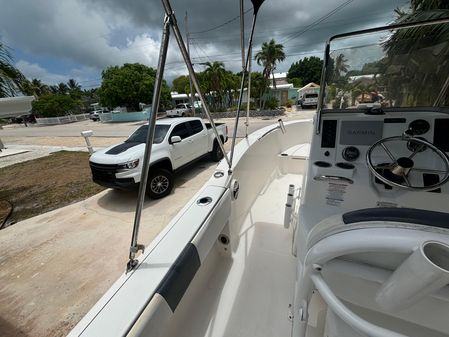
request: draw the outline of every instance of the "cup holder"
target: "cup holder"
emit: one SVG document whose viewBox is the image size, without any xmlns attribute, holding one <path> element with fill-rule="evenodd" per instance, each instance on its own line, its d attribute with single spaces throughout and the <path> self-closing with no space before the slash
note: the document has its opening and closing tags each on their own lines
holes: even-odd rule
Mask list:
<svg viewBox="0 0 449 337">
<path fill-rule="evenodd" d="M 317 167 L 327 168 L 332 166 L 331 163 L 330 163 L 323 161 L 318 161 L 314 162 L 314 165 L 319 166 Z"/>
<path fill-rule="evenodd" d="M 336 163 L 336 167 L 343 169 L 347 169 L 350 170 L 355 168 L 356 167 L 352 164 L 343 162 L 338 162 L 340 163 Z"/>
</svg>

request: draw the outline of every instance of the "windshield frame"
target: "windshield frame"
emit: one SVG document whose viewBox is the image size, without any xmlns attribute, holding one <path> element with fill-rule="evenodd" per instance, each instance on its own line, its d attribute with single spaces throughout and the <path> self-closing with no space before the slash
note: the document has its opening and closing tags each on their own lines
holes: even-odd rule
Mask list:
<svg viewBox="0 0 449 337">
<path fill-rule="evenodd" d="M 327 68 L 329 67 L 330 53 L 330 43 L 335 40 L 344 38 L 354 36 L 398 29 L 411 28 L 419 26 L 424 26 L 449 23 L 449 18 L 444 18 L 440 19 L 437 19 L 407 23 L 395 24 L 350 32 L 335 35 L 329 38 L 326 42 L 324 54 L 324 58 L 320 82 L 322 87 L 319 93 L 317 115 L 316 134 L 320 134 L 321 130 L 322 113 L 337 112 L 341 111 L 336 109 L 327 110 L 329 109 L 323 110 L 324 104 Z M 446 107 L 437 107 L 420 108 L 403 108 L 399 107 L 385 108 L 384 111 L 402 111 L 417 110 L 421 111 L 430 110 L 436 112 L 449 113 L 449 109 Z M 366 109 L 353 109 L 350 111 L 345 110 L 344 113 L 366 112 Z"/>
</svg>

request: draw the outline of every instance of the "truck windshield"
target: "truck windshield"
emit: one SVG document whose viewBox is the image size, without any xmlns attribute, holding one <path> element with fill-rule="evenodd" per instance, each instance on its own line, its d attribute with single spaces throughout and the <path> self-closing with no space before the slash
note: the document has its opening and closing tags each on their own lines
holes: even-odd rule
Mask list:
<svg viewBox="0 0 449 337">
<path fill-rule="evenodd" d="M 445 109 L 449 108 L 449 82 L 448 78 L 449 68 L 449 24 L 428 25 L 340 38 L 331 42 L 330 57 L 326 74 L 324 103 L 322 112 L 330 112 L 334 110 L 344 110 L 348 111 L 378 106 L 385 110 L 407 109 L 412 108 Z"/>
<path fill-rule="evenodd" d="M 318 94 L 307 94 L 306 93 L 305 98 L 318 98 Z"/>
<path fill-rule="evenodd" d="M 148 131 L 148 125 L 144 125 L 137 129 L 125 142 L 145 143 Z M 164 139 L 170 127 L 169 125 L 156 125 L 155 130 L 154 140 L 153 144 L 158 144 L 162 142 Z"/>
</svg>

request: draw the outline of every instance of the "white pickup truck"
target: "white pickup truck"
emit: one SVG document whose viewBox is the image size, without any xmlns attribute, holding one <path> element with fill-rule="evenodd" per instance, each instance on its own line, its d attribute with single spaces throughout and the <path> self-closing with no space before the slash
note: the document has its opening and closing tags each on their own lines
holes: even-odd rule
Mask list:
<svg viewBox="0 0 449 337">
<path fill-rule="evenodd" d="M 163 119 L 157 120 L 150 162 L 149 176 L 147 184 L 147 195 L 154 199 L 162 198 L 170 193 L 173 187 L 175 173 L 189 164 L 207 155 L 216 162 L 223 158 L 223 154 L 219 146 L 214 133 L 209 123 L 204 123 L 202 119 L 191 117 L 172 119 Z M 135 188 L 140 182 L 146 138 L 148 131 L 148 123 L 137 129 L 125 142 L 96 152 L 92 154 L 89 160 L 93 181 L 100 185 L 116 189 L 129 190 Z M 218 132 L 223 143 L 227 141 L 227 126 L 223 123 L 216 123 Z"/>
<path fill-rule="evenodd" d="M 187 103 L 180 103 L 176 105 L 175 109 L 167 110 L 165 114 L 169 117 L 190 117 L 194 115 L 193 113 L 193 109 L 191 105 Z"/>
<path fill-rule="evenodd" d="M 300 90 L 299 94 L 298 105 L 300 105 L 302 109 L 311 108 L 317 108 L 318 102 L 319 92 L 319 88 L 309 88 L 304 90 Z"/>
</svg>

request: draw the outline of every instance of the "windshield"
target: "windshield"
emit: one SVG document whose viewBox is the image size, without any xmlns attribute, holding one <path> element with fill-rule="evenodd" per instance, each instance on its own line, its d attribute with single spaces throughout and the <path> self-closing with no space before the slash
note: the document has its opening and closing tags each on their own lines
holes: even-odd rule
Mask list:
<svg viewBox="0 0 449 337">
<path fill-rule="evenodd" d="M 144 125 L 137 129 L 125 142 L 132 142 L 145 143 L 148 131 L 148 125 Z M 155 130 L 154 140 L 153 144 L 158 144 L 162 142 L 164 139 L 170 127 L 169 125 L 156 125 Z"/>
<path fill-rule="evenodd" d="M 306 93 L 305 98 L 317 98 L 318 96 L 318 94 L 307 94 Z"/>
<path fill-rule="evenodd" d="M 323 112 L 329 111 L 333 109 L 358 109 L 377 107 L 384 109 L 409 108 L 449 107 L 449 23 L 436 25 L 407 28 L 394 31 L 386 31 L 343 38 L 331 42 L 328 66 L 326 70 L 326 82 Z"/>
</svg>

